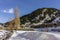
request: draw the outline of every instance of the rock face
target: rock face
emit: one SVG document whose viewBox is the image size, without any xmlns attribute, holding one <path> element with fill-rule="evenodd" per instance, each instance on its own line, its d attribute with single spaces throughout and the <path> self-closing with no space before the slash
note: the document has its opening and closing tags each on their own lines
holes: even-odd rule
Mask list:
<svg viewBox="0 0 60 40">
<path fill-rule="evenodd" d="M 60 40 L 59 36 L 55 37 L 57 36 L 50 34 L 49 35 L 47 31 L 47 33 L 43 32 L 45 33 L 41 32 L 25 32 L 21 34 L 17 33 L 16 34 L 16 35 L 8 39 L 11 40 Z"/>
</svg>

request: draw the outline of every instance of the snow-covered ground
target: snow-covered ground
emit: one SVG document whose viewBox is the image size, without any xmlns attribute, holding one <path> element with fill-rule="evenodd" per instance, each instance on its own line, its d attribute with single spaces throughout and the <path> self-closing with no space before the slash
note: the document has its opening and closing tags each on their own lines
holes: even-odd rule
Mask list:
<svg viewBox="0 0 60 40">
<path fill-rule="evenodd" d="M 51 32 L 44 32 L 32 31 L 15 31 L 13 34 L 8 40 L 60 40 L 60 33 L 54 32 L 55 33 Z"/>
<path fill-rule="evenodd" d="M 0 40 L 4 40 L 2 39 L 9 40 L 60 40 L 60 32 L 45 32 L 33 31 L 14 31 L 12 35 L 10 37 L 9 38 L 7 34 L 8 34 L 11 35 L 9 34 L 10 32 L 11 31 L 1 30 L 0 31 Z M 8 37 L 7 39 L 5 38 Z"/>
</svg>

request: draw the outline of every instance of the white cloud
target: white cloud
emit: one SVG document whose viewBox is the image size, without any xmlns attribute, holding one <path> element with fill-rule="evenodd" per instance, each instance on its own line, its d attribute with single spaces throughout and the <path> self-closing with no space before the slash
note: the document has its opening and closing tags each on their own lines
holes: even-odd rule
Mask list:
<svg viewBox="0 0 60 40">
<path fill-rule="evenodd" d="M 14 13 L 14 9 L 12 8 L 6 10 L 2 10 L 2 12 L 7 13 Z"/>
</svg>

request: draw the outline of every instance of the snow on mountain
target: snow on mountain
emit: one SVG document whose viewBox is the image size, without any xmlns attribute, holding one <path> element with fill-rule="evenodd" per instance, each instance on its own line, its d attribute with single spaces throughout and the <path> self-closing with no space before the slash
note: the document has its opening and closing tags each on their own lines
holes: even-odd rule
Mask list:
<svg viewBox="0 0 60 40">
<path fill-rule="evenodd" d="M 30 27 L 30 25 L 33 25 L 31 24 L 35 25 L 39 24 L 38 25 L 46 23 L 50 23 L 59 16 L 60 16 L 60 10 L 59 10 L 55 8 L 37 8 L 39 9 L 35 10 L 28 14 L 23 16 L 19 19 L 22 19 L 20 20 L 21 22 L 21 26 L 26 27 L 26 26 Z M 10 21 L 10 22 L 14 22 L 14 20 Z M 9 22 L 8 22 L 6 24 L 7 26 Z"/>
<path fill-rule="evenodd" d="M 51 22 L 54 23 L 60 22 L 60 17 L 57 17 L 56 19 Z"/>
</svg>

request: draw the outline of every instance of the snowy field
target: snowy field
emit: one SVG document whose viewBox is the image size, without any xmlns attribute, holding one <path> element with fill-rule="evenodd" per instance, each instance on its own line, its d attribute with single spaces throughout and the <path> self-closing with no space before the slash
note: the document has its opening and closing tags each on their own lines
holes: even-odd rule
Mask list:
<svg viewBox="0 0 60 40">
<path fill-rule="evenodd" d="M 4 40 L 3 39 L 7 40 L 60 40 L 60 33 L 58 32 L 44 32 L 32 31 L 14 31 L 12 35 L 8 34 L 10 33 L 10 31 L 2 30 L 0 30 L 0 40 Z M 5 37 L 7 37 L 9 38 L 5 39 L 7 38 Z M 11 36 L 9 37 L 8 36 Z"/>
<path fill-rule="evenodd" d="M 60 33 L 54 32 L 55 33 L 49 32 L 43 32 L 31 31 L 27 32 L 29 31 L 17 31 L 13 33 L 13 35 L 7 40 L 60 40 Z"/>
</svg>

